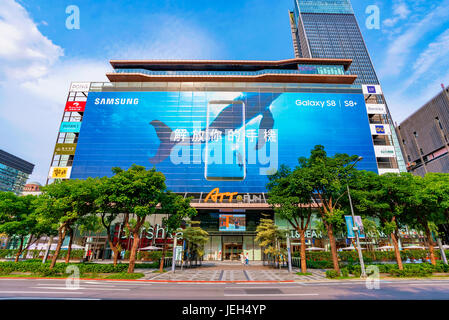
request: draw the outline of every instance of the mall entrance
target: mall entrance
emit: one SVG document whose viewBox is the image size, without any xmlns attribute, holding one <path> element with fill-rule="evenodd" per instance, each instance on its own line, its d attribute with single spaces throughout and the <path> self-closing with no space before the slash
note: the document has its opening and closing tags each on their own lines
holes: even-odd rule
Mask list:
<svg viewBox="0 0 449 320">
<path fill-rule="evenodd" d="M 232 261 L 240 260 L 240 256 L 243 250 L 243 245 L 241 242 L 240 244 L 236 243 L 225 243 L 223 246 L 223 260 L 227 260 Z"/>
</svg>

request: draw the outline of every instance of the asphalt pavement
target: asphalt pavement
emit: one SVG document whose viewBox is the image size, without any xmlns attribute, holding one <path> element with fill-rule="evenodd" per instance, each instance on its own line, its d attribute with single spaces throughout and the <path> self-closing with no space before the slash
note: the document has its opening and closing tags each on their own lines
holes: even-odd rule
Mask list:
<svg viewBox="0 0 449 320">
<path fill-rule="evenodd" d="M 428 279 L 416 280 L 379 280 L 379 289 L 373 288 L 369 289 L 364 281 L 359 280 L 345 281 L 317 281 L 278 283 L 253 283 L 249 282 L 233 283 L 179 283 L 175 282 L 158 283 L 146 281 L 79 280 L 79 287 L 75 282 L 64 279 L 8 279 L 2 278 L 0 282 L 0 299 L 52 299 L 99 300 L 103 299 L 164 300 L 232 300 L 236 301 L 245 300 L 377 300 L 449 300 L 449 279 L 433 280 Z"/>
</svg>

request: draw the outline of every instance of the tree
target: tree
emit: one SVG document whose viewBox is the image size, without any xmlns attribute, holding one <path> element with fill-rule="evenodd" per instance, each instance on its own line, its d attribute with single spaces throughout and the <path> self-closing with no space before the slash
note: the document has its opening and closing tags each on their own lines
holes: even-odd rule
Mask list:
<svg viewBox="0 0 449 320">
<path fill-rule="evenodd" d="M 406 215 L 408 224 L 418 230 L 424 231 L 425 235 L 426 243 L 429 249 L 431 263 L 436 266 L 436 260 L 434 252 L 434 244 L 432 236 L 432 231 L 437 232 L 436 224 L 440 223 L 444 220 L 443 215 L 439 202 L 441 199 L 439 192 L 434 186 L 441 187 L 438 182 L 439 182 L 441 176 L 435 175 L 426 175 L 426 177 L 414 176 L 412 177 L 413 184 L 410 185 L 411 193 L 407 203 L 407 215 Z"/>
<path fill-rule="evenodd" d="M 273 256 L 280 265 L 280 257 L 286 254 L 285 250 L 281 249 L 280 243 L 286 238 L 285 232 L 279 229 L 279 227 L 275 224 L 273 220 L 269 219 L 261 219 L 259 224 L 256 229 L 257 234 L 255 240 L 260 246 L 264 248 L 264 253 Z"/>
<path fill-rule="evenodd" d="M 42 236 L 51 234 L 53 231 L 50 225 L 43 222 L 38 222 L 38 217 L 35 211 L 36 207 L 35 205 L 36 197 L 31 195 L 25 196 L 18 196 L 11 192 L 0 192 L 0 233 L 4 233 L 11 237 L 18 237 L 20 244 L 14 261 L 17 262 L 24 251 L 25 251 Z M 25 247 L 25 237 L 30 236 Z"/>
<path fill-rule="evenodd" d="M 163 246 L 162 257 L 160 263 L 160 272 L 163 272 L 164 261 L 167 249 L 167 239 L 168 235 L 176 232 L 181 226 L 182 222 L 186 219 L 190 219 L 194 217 L 197 213 L 196 209 L 192 208 L 190 205 L 191 198 L 185 198 L 179 195 L 177 195 L 169 191 L 168 191 L 162 196 L 161 207 L 161 212 L 167 216 L 162 219 L 162 223 L 165 228 L 164 247 Z"/>
<path fill-rule="evenodd" d="M 191 221 L 189 226 L 183 230 L 183 237 L 186 242 L 186 248 L 187 260 L 191 262 L 191 261 L 196 260 L 198 256 L 201 258 L 204 254 L 203 246 L 209 240 L 209 236 L 208 232 L 204 230 L 199 226 L 201 222 L 195 221 Z"/>
<path fill-rule="evenodd" d="M 413 179 L 413 175 L 406 173 L 397 174 L 393 173 L 388 173 L 380 176 L 372 172 L 358 171 L 351 180 L 351 193 L 356 208 L 363 214 L 377 219 L 380 223 L 380 229 L 386 234 L 390 236 L 395 252 L 396 259 L 399 269 L 403 271 L 402 259 L 401 259 L 398 240 L 400 227 L 411 221 L 407 217 L 406 209 L 410 202 L 412 197 L 415 183 Z"/>
<path fill-rule="evenodd" d="M 43 192 L 39 197 L 37 203 L 38 205 L 36 210 L 39 214 L 39 218 L 42 223 L 51 224 L 54 228 L 58 230 L 58 242 L 49 269 L 53 269 L 59 256 L 61 247 L 66 236 L 70 233 L 73 237 L 73 228 L 78 220 L 96 211 L 94 203 L 98 193 L 98 180 L 94 178 L 89 178 L 85 180 L 67 180 L 57 181 L 42 188 Z M 70 245 L 68 254 L 71 250 Z"/>
<path fill-rule="evenodd" d="M 116 215 L 120 213 L 124 214 L 124 226 L 129 230 L 133 237 L 133 240 L 129 262 L 128 273 L 133 273 L 140 239 L 140 234 L 146 218 L 156 212 L 157 206 L 161 201 L 166 188 L 164 175 L 153 168 L 148 170 L 144 167 L 133 164 L 127 171 L 115 166 L 112 170 L 114 174 L 111 178 L 106 179 L 102 182 L 101 193 L 97 201 L 104 215 Z M 110 225 L 108 221 L 114 217 L 111 216 L 105 220 L 106 226 Z M 136 222 L 133 226 L 130 223 L 130 219 L 134 218 Z M 118 250 L 114 251 L 116 257 L 118 254 Z"/>
<path fill-rule="evenodd" d="M 336 154 L 332 157 L 328 157 L 323 146 L 317 144 L 311 152 L 310 158 L 300 157 L 298 169 L 304 171 L 303 189 L 309 190 L 310 196 L 317 207 L 319 215 L 326 228 L 330 244 L 334 269 L 339 272 L 339 268 L 337 250 L 334 232 L 334 226 L 343 224 L 343 211 L 339 203 L 341 199 L 346 193 L 346 184 L 349 176 L 356 171 L 351 164 L 359 157 L 355 155 L 353 157 L 346 154 Z"/>
<path fill-rule="evenodd" d="M 300 250 L 301 262 L 301 272 L 307 273 L 306 258 L 306 254 L 305 233 L 309 226 L 312 214 L 311 195 L 311 190 L 307 182 L 308 175 L 307 168 L 298 168 L 292 172 L 288 167 L 281 165 L 277 173 L 269 177 L 269 182 L 267 186 L 268 191 L 268 203 L 271 204 L 276 215 L 283 219 L 287 220 L 294 230 L 297 230 L 300 235 L 301 246 Z"/>
</svg>

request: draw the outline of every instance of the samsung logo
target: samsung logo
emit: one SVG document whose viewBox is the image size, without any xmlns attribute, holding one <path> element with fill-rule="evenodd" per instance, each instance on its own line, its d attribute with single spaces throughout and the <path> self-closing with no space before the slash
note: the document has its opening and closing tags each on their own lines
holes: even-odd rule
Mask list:
<svg viewBox="0 0 449 320">
<path fill-rule="evenodd" d="M 95 105 L 138 105 L 139 101 L 139 99 L 137 98 L 131 99 L 133 98 L 96 98 L 95 101 Z"/>
</svg>

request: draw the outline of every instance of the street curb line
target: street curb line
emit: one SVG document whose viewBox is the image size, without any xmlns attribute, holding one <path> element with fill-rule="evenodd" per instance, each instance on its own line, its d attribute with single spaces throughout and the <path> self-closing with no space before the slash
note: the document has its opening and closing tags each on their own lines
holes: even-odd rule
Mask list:
<svg viewBox="0 0 449 320">
<path fill-rule="evenodd" d="M 195 280 L 162 280 L 140 279 L 105 279 L 85 278 L 81 278 L 78 280 L 99 281 L 117 281 L 138 282 L 142 282 L 165 283 L 294 283 L 294 280 L 282 280 L 278 281 L 274 280 L 272 281 L 268 280 L 264 281 L 247 281 L 243 280 L 225 281 L 217 281 Z M 38 277 L 0 277 L 0 279 L 12 279 L 19 280 L 23 279 L 46 280 L 65 280 L 69 278 L 56 278 L 44 277 L 46 278 Z"/>
</svg>

